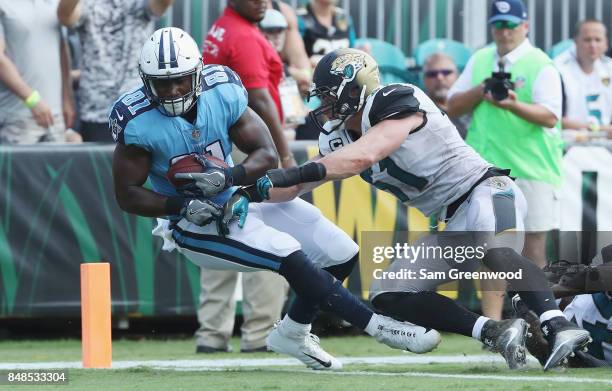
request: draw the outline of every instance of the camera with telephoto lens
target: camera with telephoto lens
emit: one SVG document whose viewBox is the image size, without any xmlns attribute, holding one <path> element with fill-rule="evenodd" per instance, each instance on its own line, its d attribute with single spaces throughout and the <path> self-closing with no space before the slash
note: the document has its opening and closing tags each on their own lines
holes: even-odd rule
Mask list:
<svg viewBox="0 0 612 391">
<path fill-rule="evenodd" d="M 510 89 L 514 89 L 514 82 L 511 81 L 511 73 L 505 72 L 503 62 L 500 61 L 498 65 L 499 65 L 499 71 L 492 73 L 491 77 L 485 80 L 485 93 L 490 92 L 494 100 L 499 101 L 506 99 L 509 95 L 508 92 Z"/>
</svg>

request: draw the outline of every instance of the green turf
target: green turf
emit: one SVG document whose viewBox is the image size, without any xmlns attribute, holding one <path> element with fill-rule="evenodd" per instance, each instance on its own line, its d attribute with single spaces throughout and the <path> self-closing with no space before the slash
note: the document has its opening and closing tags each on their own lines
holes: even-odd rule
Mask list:
<svg viewBox="0 0 612 391">
<path fill-rule="evenodd" d="M 498 363 L 456 364 L 380 365 L 347 365 L 343 372 L 359 371 L 378 375 L 320 374 L 298 366 L 294 367 L 251 368 L 214 371 L 178 371 L 137 368 L 122 370 L 69 370 L 69 386 L 48 386 L 43 389 L 108 390 L 174 390 L 311 390 L 316 391 L 335 390 L 366 391 L 381 390 L 492 390 L 532 390 L 537 391 L 567 389 L 576 390 L 612 390 L 612 385 L 591 383 L 555 383 L 529 380 L 529 377 L 555 377 L 603 379 L 612 379 L 612 372 L 608 369 L 575 369 L 545 373 L 534 367 L 519 371 L 511 371 Z M 275 354 L 244 354 L 234 353 L 207 355 L 194 355 L 194 340 L 171 340 L 113 341 L 113 360 L 146 360 L 281 357 Z M 80 361 L 80 342 L 73 340 L 53 341 L 0 341 L 0 362 Z M 376 343 L 367 337 L 322 338 L 322 345 L 336 356 L 377 356 L 406 355 Z M 442 344 L 433 354 L 484 354 L 479 344 L 468 338 L 445 335 Z M 415 373 L 522 377 L 520 381 L 489 379 L 464 379 L 415 376 Z M 19 390 L 39 390 L 40 386 L 20 386 Z M 239 348 L 239 341 L 234 339 L 232 345 L 235 350 Z"/>
<path fill-rule="evenodd" d="M 315 391 L 332 390 L 368 391 L 379 390 L 496 390 L 531 390 L 535 391 L 568 389 L 574 391 L 612 390 L 612 386 L 592 383 L 551 383 L 540 381 L 529 381 L 529 376 L 575 376 L 606 379 L 610 377 L 610 370 L 576 370 L 563 374 L 556 373 L 544 374 L 538 370 L 523 371 L 518 373 L 499 368 L 477 367 L 454 365 L 422 365 L 403 368 L 396 366 L 370 366 L 366 368 L 359 366 L 350 366 L 344 371 L 365 370 L 372 372 L 397 372 L 399 376 L 328 375 L 300 370 L 284 369 L 259 369 L 255 370 L 207 372 L 203 371 L 176 372 L 140 368 L 125 370 L 69 370 L 69 386 L 49 386 L 44 389 L 113 390 L 173 390 L 311 390 Z M 478 380 L 411 377 L 410 372 L 450 373 L 469 374 L 486 374 L 500 376 L 523 376 L 525 381 L 510 381 L 495 379 Z M 36 390 L 38 386 L 21 386 L 19 390 L 32 389 Z"/>
<path fill-rule="evenodd" d="M 113 341 L 113 360 L 120 360 L 199 359 L 204 358 L 239 358 L 274 357 L 269 353 L 255 353 L 247 355 L 239 353 L 239 339 L 235 338 L 230 342 L 235 353 L 195 354 L 195 343 L 194 339 L 176 340 L 119 340 Z M 0 362 L 31 362 L 54 361 L 77 361 L 81 359 L 81 346 L 79 340 L 54 340 L 50 341 L 0 341 Z M 339 356 L 379 356 L 402 355 L 406 353 L 389 348 L 366 336 L 340 337 L 323 338 L 321 343 L 324 348 L 332 354 Z M 470 338 L 455 335 L 445 334 L 441 344 L 432 354 L 484 354 L 480 345 Z"/>
</svg>

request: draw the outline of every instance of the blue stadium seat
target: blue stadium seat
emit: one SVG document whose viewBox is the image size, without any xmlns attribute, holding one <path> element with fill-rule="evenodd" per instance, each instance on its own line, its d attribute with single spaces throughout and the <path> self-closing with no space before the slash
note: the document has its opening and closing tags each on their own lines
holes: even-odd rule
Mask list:
<svg viewBox="0 0 612 391">
<path fill-rule="evenodd" d="M 571 47 L 574 42 L 572 39 L 568 39 L 561 41 L 552 46 L 547 52 L 550 58 L 554 58 L 553 59 L 563 52 L 567 50 Z"/>
<path fill-rule="evenodd" d="M 460 42 L 448 39 L 432 39 L 423 42 L 414 49 L 413 54 L 417 67 L 422 67 L 429 56 L 437 52 L 442 52 L 451 57 L 461 72 L 467 63 L 472 53 L 470 49 Z"/>
<path fill-rule="evenodd" d="M 382 84 L 397 83 L 402 83 L 407 82 L 414 83 L 415 79 L 413 75 L 409 74 L 406 68 L 406 57 L 401 49 L 385 41 L 373 38 L 356 39 L 355 47 L 368 46 L 370 49 L 370 53 L 379 65 L 379 69 L 381 74 Z"/>
</svg>

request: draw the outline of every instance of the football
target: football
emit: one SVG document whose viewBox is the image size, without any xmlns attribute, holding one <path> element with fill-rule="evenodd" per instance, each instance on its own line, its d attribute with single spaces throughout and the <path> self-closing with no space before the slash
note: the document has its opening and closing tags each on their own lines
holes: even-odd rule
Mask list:
<svg viewBox="0 0 612 391">
<path fill-rule="evenodd" d="M 204 172 L 207 168 L 212 167 L 226 168 L 229 167 L 226 162 L 218 158 L 208 154 L 203 155 L 199 155 L 195 154 L 184 155 L 176 157 L 171 160 L 169 168 L 166 174 L 166 177 L 171 184 L 176 187 L 184 186 L 191 181 L 187 179 L 177 179 L 173 176 L 178 173 L 185 173 Z"/>
</svg>

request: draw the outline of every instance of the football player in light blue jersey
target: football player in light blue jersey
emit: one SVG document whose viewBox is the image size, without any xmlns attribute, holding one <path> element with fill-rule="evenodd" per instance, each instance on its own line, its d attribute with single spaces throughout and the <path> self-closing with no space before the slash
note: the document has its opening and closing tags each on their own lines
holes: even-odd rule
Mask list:
<svg viewBox="0 0 612 391">
<path fill-rule="evenodd" d="M 146 87 L 135 89 L 121 96 L 114 106 L 110 118 L 110 124 L 113 137 L 119 144 L 137 146 L 144 150 L 159 152 L 151 154 L 152 161 L 149 175 L 154 192 L 170 197 L 179 195 L 174 187 L 166 178 L 170 162 L 177 157 L 191 153 L 210 154 L 233 166 L 230 154 L 232 143 L 227 129 L 238 121 L 247 108 L 246 92 L 242 86 L 239 77 L 228 67 L 217 65 L 208 65 L 201 70 L 201 78 L 216 77 L 227 80 L 211 87 L 205 82 L 202 86 L 201 99 L 193 99 L 194 110 L 188 111 L 187 116 L 192 115 L 193 119 L 179 116 L 168 117 L 168 110 L 180 111 L 176 104 L 169 106 L 167 111 L 163 104 L 160 109 L 147 98 Z M 232 188 L 228 188 L 209 199 L 219 204 L 224 204 L 232 193 Z M 188 83 L 190 78 L 185 78 L 183 82 Z"/>
<path fill-rule="evenodd" d="M 164 28 L 155 32 L 143 46 L 139 63 L 144 86 L 122 96 L 110 110 L 109 126 L 117 145 L 114 153 L 113 170 L 116 197 L 119 205 L 125 212 L 159 218 L 154 233 L 164 238 L 164 250 L 177 249 L 197 265 L 212 269 L 231 269 L 243 271 L 273 270 L 283 276 L 298 295 L 288 314 L 268 336 L 267 343 L 269 349 L 294 356 L 313 369 L 340 369 L 342 363 L 321 349 L 317 337 L 310 334 L 310 324 L 319 308 L 336 314 L 391 347 L 422 353 L 432 350 L 440 341 L 440 333 L 374 313 L 343 287 L 341 281 L 348 276 L 357 258 L 358 247 L 346 234 L 323 217 L 318 209 L 300 199 L 280 204 L 249 204 L 246 200 L 260 201 L 255 186 L 237 187 L 252 184 L 269 169 L 278 166 L 277 154 L 269 132 L 262 120 L 247 105 L 247 95 L 238 76 L 229 68 L 217 65 L 203 65 L 198 47 L 188 34 L 177 28 Z M 205 166 L 200 173 L 177 173 L 174 178 L 189 179 L 189 184 L 176 190 L 166 177 L 170 163 L 179 157 L 193 153 L 208 154 L 224 160 L 230 167 Z M 242 164 L 234 165 L 230 157 L 232 143 L 248 155 Z M 234 215 L 245 216 L 248 210 L 249 219 L 233 220 Z M 148 177 L 151 181 L 153 190 L 143 187 Z"/>
</svg>

